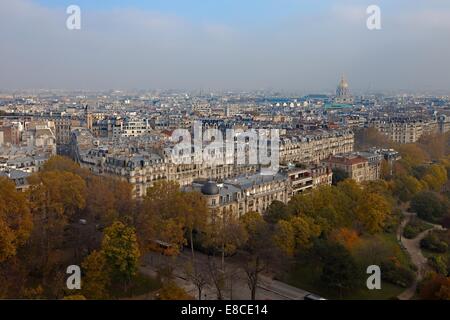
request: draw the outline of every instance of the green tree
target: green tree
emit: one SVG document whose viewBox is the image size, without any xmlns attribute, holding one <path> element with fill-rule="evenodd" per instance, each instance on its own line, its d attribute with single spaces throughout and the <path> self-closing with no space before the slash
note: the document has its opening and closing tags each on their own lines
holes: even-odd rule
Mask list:
<svg viewBox="0 0 450 320">
<path fill-rule="evenodd" d="M 137 271 L 140 254 L 137 240 L 134 228 L 126 226 L 122 222 L 116 221 L 109 227 L 105 229 L 104 237 L 102 243 L 102 251 L 108 265 L 111 269 L 112 275 L 112 279 L 120 281 L 124 283 L 125 289 L 131 280 L 135 275 Z"/>
<path fill-rule="evenodd" d="M 288 220 L 290 216 L 289 209 L 288 211 L 288 206 L 282 202 L 277 200 L 276 200 L 271 203 L 266 212 L 264 216 L 264 218 L 268 223 L 275 224 L 279 221 L 282 220 Z"/>
<path fill-rule="evenodd" d="M 439 192 L 447 181 L 447 171 L 443 165 L 434 164 L 427 168 L 426 173 L 422 180 L 427 184 L 428 188 L 434 191 Z"/>
<path fill-rule="evenodd" d="M 334 245 L 334 249 L 329 251 L 329 254 L 325 256 L 324 266 L 323 267 L 321 277 L 321 282 L 329 288 L 337 290 L 342 298 L 343 293 L 354 288 L 357 284 L 359 276 L 357 265 L 348 251 L 340 245 Z"/>
<path fill-rule="evenodd" d="M 411 209 L 418 214 L 419 217 L 425 220 L 433 222 L 442 217 L 447 211 L 447 205 L 444 201 L 439 194 L 431 191 L 423 191 L 414 196 L 411 202 Z"/>
<path fill-rule="evenodd" d="M 297 250 L 300 249 L 309 248 L 312 244 L 312 240 L 317 237 L 321 234 L 321 230 L 320 226 L 316 224 L 312 218 L 307 216 L 296 216 L 291 219 L 290 222 L 294 231 L 295 247 L 296 245 Z"/>
<path fill-rule="evenodd" d="M 418 193 L 423 189 L 423 185 L 414 177 L 406 174 L 402 174 L 395 179 L 393 183 L 393 194 L 398 197 L 401 201 L 406 202 L 410 200 Z"/>
</svg>

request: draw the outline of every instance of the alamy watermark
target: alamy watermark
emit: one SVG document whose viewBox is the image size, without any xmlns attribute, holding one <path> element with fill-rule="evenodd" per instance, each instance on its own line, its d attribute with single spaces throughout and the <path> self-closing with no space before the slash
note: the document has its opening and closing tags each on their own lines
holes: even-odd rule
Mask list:
<svg viewBox="0 0 450 320">
<path fill-rule="evenodd" d="M 381 269 L 378 265 L 372 265 L 367 268 L 366 273 L 371 275 L 367 278 L 366 284 L 368 289 L 371 290 L 381 290 Z"/>
<path fill-rule="evenodd" d="M 80 30 L 81 28 L 81 10 L 79 6 L 77 5 L 71 5 L 67 7 L 66 12 L 69 16 L 67 18 L 66 22 L 66 26 L 68 30 Z"/>
<path fill-rule="evenodd" d="M 370 5 L 369 7 L 368 5 L 366 12 L 369 16 L 366 21 L 366 25 L 369 30 L 381 30 L 381 8 L 377 5 Z"/>
<path fill-rule="evenodd" d="M 241 129 L 226 129 L 225 132 L 215 128 L 208 128 L 204 130 L 203 126 L 201 122 L 195 122 L 191 130 L 185 129 L 177 129 L 172 133 L 171 140 L 174 146 L 165 150 L 169 153 L 172 163 L 179 164 L 207 164 L 211 166 L 220 166 L 233 164 L 240 165 L 259 165 L 263 175 L 272 175 L 277 173 L 279 169 L 279 129 L 251 129 L 245 131 Z"/>
<path fill-rule="evenodd" d="M 66 272 L 66 273 L 70 275 L 67 279 L 66 281 L 66 285 L 69 290 L 80 290 L 81 288 L 81 270 L 79 266 L 77 265 L 71 265 L 67 267 Z"/>
</svg>

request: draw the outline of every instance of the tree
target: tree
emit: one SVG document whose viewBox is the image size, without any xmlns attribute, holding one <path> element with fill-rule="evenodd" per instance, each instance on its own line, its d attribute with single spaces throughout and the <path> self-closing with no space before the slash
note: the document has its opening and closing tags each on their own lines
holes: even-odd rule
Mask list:
<svg viewBox="0 0 450 320">
<path fill-rule="evenodd" d="M 343 227 L 345 228 L 340 228 L 333 231 L 330 236 L 330 240 L 335 242 L 345 247 L 349 251 L 359 244 L 360 240 L 360 239 L 356 231 L 352 229 L 347 228 Z"/>
<path fill-rule="evenodd" d="M 83 179 L 90 175 L 89 170 L 81 168 L 80 166 L 69 158 L 62 156 L 52 156 L 49 160 L 45 162 L 42 170 L 47 172 L 52 171 L 56 171 L 69 172 L 79 176 L 83 178 Z"/>
<path fill-rule="evenodd" d="M 44 220 L 47 225 L 58 224 L 64 224 L 78 212 L 85 207 L 86 185 L 84 181 L 78 176 L 69 172 L 49 171 L 45 171 L 29 177 L 29 181 L 31 185 L 30 197 L 34 213 Z"/>
<path fill-rule="evenodd" d="M 184 289 L 179 287 L 175 282 L 171 281 L 167 281 L 167 282 L 163 284 L 162 288 L 159 290 L 157 298 L 159 300 L 192 300 L 192 298 Z"/>
<path fill-rule="evenodd" d="M 288 256 L 294 256 L 296 249 L 296 241 L 295 232 L 294 228 L 289 221 L 281 220 L 276 224 L 273 239 L 274 243 L 278 246 L 280 250 Z"/>
<path fill-rule="evenodd" d="M 291 219 L 290 222 L 292 226 L 294 233 L 295 246 L 297 250 L 302 249 L 309 248 L 312 244 L 312 240 L 317 237 L 321 234 L 321 230 L 320 226 L 316 224 L 312 218 L 307 216 L 296 216 Z"/>
<path fill-rule="evenodd" d="M 33 218 L 34 227 L 30 238 L 27 244 L 29 261 L 34 261 L 29 267 L 31 270 L 36 269 L 43 277 L 43 284 L 53 290 L 62 289 L 62 286 L 57 286 L 55 283 L 51 284 L 48 282 L 54 282 L 65 273 L 63 268 L 65 256 L 61 253 L 63 246 L 64 240 L 68 240 L 65 230 L 78 213 L 82 211 L 85 207 L 86 185 L 82 178 L 72 173 L 63 171 L 43 171 L 31 176 L 28 180 L 30 184 L 30 201 Z"/>
<path fill-rule="evenodd" d="M 113 221 L 118 218 L 118 213 L 115 207 L 115 198 L 113 193 L 110 188 L 102 177 L 92 176 L 87 179 L 87 187 L 86 210 L 88 218 L 93 221 L 100 221 L 105 224 L 109 225 Z"/>
<path fill-rule="evenodd" d="M 429 157 L 427 153 L 416 144 L 411 143 L 409 144 L 403 144 L 396 147 L 397 151 L 401 154 L 402 158 L 400 162 L 405 168 L 409 172 L 411 172 L 411 168 L 415 166 L 420 165 L 428 161 L 429 161 Z"/>
<path fill-rule="evenodd" d="M 115 222 L 109 227 L 105 229 L 104 237 L 102 243 L 102 251 L 108 264 L 111 269 L 113 279 L 123 282 L 126 290 L 128 284 L 135 275 L 137 271 L 140 254 L 134 228 L 126 226 L 121 222 Z"/>
<path fill-rule="evenodd" d="M 372 234 L 377 233 L 383 230 L 386 221 L 392 210 L 390 203 L 382 196 L 375 193 L 368 193 L 365 198 L 360 198 L 357 204 L 355 211 L 358 221 L 367 232 Z"/>
<path fill-rule="evenodd" d="M 397 176 L 393 184 L 393 194 L 398 197 L 401 201 L 406 202 L 410 200 L 418 193 L 423 189 L 423 185 L 414 177 L 406 174 L 402 174 Z"/>
<path fill-rule="evenodd" d="M 448 274 L 448 267 L 446 259 L 442 256 L 436 256 L 432 255 L 428 260 L 428 263 L 436 272 L 445 276 L 449 275 Z"/>
<path fill-rule="evenodd" d="M 169 255 L 177 255 L 182 247 L 186 242 L 184 231 L 185 222 L 186 204 L 178 184 L 172 181 L 161 181 L 155 183 L 153 187 L 149 188 L 138 213 L 136 224 L 139 236 L 141 247 L 145 250 L 150 250 L 160 252 Z M 170 244 L 170 247 L 162 249 L 157 243 L 156 240 Z"/>
<path fill-rule="evenodd" d="M 100 299 L 104 299 L 108 297 L 108 287 L 111 281 L 110 276 L 110 270 L 106 262 L 106 258 L 102 251 L 93 251 L 90 255 L 85 258 L 82 264 L 83 271 L 84 273 L 82 285 L 82 289 L 84 294 L 87 298 L 96 300 Z"/>
<path fill-rule="evenodd" d="M 225 256 L 235 253 L 237 249 L 243 246 L 246 242 L 248 238 L 247 232 L 244 226 L 231 211 L 225 210 L 220 217 L 215 219 L 210 222 L 206 230 L 203 234 L 203 245 L 211 250 L 213 253 L 220 252 L 221 256 L 221 269 L 224 270 Z"/>
<path fill-rule="evenodd" d="M 208 269 L 208 273 L 210 277 L 211 281 L 214 286 L 216 290 L 218 300 L 222 300 L 224 299 L 223 295 L 223 291 L 224 291 L 227 278 L 228 278 L 225 269 L 224 265 L 219 266 L 214 258 L 209 255 L 208 256 L 208 261 L 207 265 Z"/>
<path fill-rule="evenodd" d="M 68 295 L 70 296 L 66 296 L 65 295 L 64 300 L 86 300 L 86 297 L 83 295 Z"/>
<path fill-rule="evenodd" d="M 24 194 L 16 191 L 15 184 L 7 178 L 0 177 L 0 263 L 15 255 L 19 247 L 25 244 L 30 235 L 33 225 L 28 201 Z"/>
<path fill-rule="evenodd" d="M 428 188 L 434 191 L 439 192 L 447 181 L 447 171 L 445 167 L 441 165 L 435 164 L 427 168 L 426 173 L 422 180 L 427 184 Z"/>
<path fill-rule="evenodd" d="M 430 158 L 434 160 L 438 160 L 444 157 L 446 150 L 446 139 L 445 135 L 441 134 L 428 134 L 426 135 L 422 135 L 419 140 L 418 145 L 427 153 Z"/>
<path fill-rule="evenodd" d="M 426 300 L 450 300 L 450 277 L 446 277 L 438 274 L 432 274 L 431 276 L 424 280 L 419 289 L 419 295 L 421 299 Z"/>
<path fill-rule="evenodd" d="M 240 261 L 245 272 L 246 273 L 248 286 L 251 292 L 251 299 L 255 301 L 256 295 L 256 291 L 261 272 L 268 269 L 271 264 L 275 262 L 281 263 L 281 259 L 280 252 L 274 243 L 273 238 L 273 233 L 269 225 L 264 220 L 258 212 L 250 212 L 240 218 L 248 234 L 248 239 L 244 248 L 246 249 L 246 253 Z"/>
<path fill-rule="evenodd" d="M 349 224 L 352 220 L 349 214 L 351 201 L 347 195 L 340 189 L 333 186 L 322 186 L 307 194 L 301 194 L 294 196 L 288 204 L 289 210 L 293 215 L 298 216 L 303 215 L 312 218 L 317 225 L 319 225 L 323 233 L 327 234 L 332 231 L 335 227 Z"/>
<path fill-rule="evenodd" d="M 192 261 L 195 268 L 194 245 L 193 235 L 194 231 L 201 232 L 205 230 L 207 225 L 208 217 L 208 210 L 205 199 L 200 193 L 196 192 L 189 192 L 182 194 L 181 199 L 185 202 L 184 221 L 184 225 L 189 235 L 189 240 L 191 248 Z"/>
<path fill-rule="evenodd" d="M 275 224 L 279 221 L 282 220 L 288 220 L 290 216 L 287 205 L 280 201 L 276 200 L 271 203 L 266 212 L 264 216 L 264 218 L 268 223 Z"/>
<path fill-rule="evenodd" d="M 245 228 L 232 211 L 224 210 L 222 214 L 211 220 L 201 238 L 202 246 L 208 250 L 208 271 L 210 279 L 216 290 L 218 299 L 223 301 L 223 293 L 226 283 L 228 280 L 232 281 L 232 273 L 230 270 L 226 270 L 225 261 L 226 256 L 234 254 L 238 249 L 243 247 L 248 239 L 248 235 Z M 216 261 L 216 253 L 220 253 L 220 261 Z"/>
<path fill-rule="evenodd" d="M 411 209 L 418 214 L 419 217 L 425 220 L 433 222 L 442 217 L 447 211 L 447 206 L 441 197 L 437 193 L 430 191 L 423 191 L 414 196 L 411 202 Z"/>
<path fill-rule="evenodd" d="M 202 293 L 204 288 L 209 284 L 209 280 L 207 275 L 202 269 L 201 271 L 199 266 L 194 266 L 190 263 L 186 265 L 186 275 L 196 287 L 198 292 L 198 300 L 202 300 Z"/>
<path fill-rule="evenodd" d="M 321 276 L 321 282 L 329 288 L 338 290 L 340 297 L 347 290 L 354 288 L 356 285 L 359 277 L 357 265 L 348 251 L 343 247 L 337 244 L 333 250 L 330 250 L 329 254 L 325 258 Z"/>
</svg>

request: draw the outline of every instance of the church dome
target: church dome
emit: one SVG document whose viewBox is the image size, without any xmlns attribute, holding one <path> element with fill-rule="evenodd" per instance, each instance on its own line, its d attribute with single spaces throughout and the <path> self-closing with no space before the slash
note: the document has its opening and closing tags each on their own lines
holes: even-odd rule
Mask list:
<svg viewBox="0 0 450 320">
<path fill-rule="evenodd" d="M 339 88 L 348 88 L 349 86 L 347 82 L 344 77 L 343 75 L 342 77 L 339 84 Z"/>
<path fill-rule="evenodd" d="M 201 192 L 206 195 L 210 195 L 210 196 L 219 194 L 219 189 L 216 183 L 211 181 L 203 185 Z"/>
<path fill-rule="evenodd" d="M 349 85 L 344 76 L 343 75 L 338 85 L 336 92 L 336 96 L 340 98 L 341 97 L 346 97 L 350 96 L 350 94 Z"/>
</svg>

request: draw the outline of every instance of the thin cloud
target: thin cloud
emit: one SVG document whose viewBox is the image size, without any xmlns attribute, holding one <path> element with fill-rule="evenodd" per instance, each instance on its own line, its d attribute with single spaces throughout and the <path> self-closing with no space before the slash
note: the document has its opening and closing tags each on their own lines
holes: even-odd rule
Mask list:
<svg viewBox="0 0 450 320">
<path fill-rule="evenodd" d="M 369 31 L 366 27 L 366 7 L 354 1 L 333 2 L 318 12 L 288 11 L 284 17 L 258 21 L 256 16 L 248 24 L 188 19 L 179 15 L 132 8 L 118 9 L 82 9 L 82 30 L 70 31 L 65 28 L 66 12 L 60 8 L 47 8 L 28 0 L 8 0 L 0 2 L 0 71 L 0 89 L 44 88 L 91 89 L 171 88 L 190 89 L 240 89 L 245 90 L 271 88 L 306 93 L 332 91 L 342 72 L 346 74 L 354 91 L 401 89 L 409 90 L 428 89 L 445 89 L 450 87 L 450 66 L 448 60 L 450 54 L 449 31 L 450 7 L 409 7 L 405 10 L 389 7 L 382 2 L 382 31 Z"/>
</svg>

